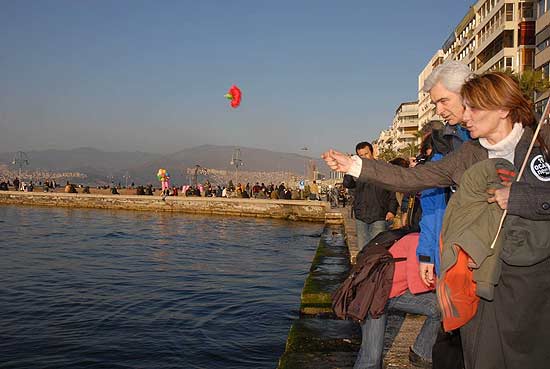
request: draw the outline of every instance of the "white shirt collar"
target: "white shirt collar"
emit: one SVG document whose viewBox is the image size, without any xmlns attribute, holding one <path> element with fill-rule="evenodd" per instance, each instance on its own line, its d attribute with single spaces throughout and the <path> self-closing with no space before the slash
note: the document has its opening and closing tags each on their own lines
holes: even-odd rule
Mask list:
<svg viewBox="0 0 550 369">
<path fill-rule="evenodd" d="M 488 150 L 488 158 L 503 158 L 508 160 L 512 163 L 514 163 L 514 154 L 515 148 L 519 142 L 523 134 L 524 130 L 522 123 L 515 123 L 511 132 L 502 140 L 493 145 L 488 142 L 486 138 L 479 138 L 479 142 L 482 146 Z"/>
</svg>

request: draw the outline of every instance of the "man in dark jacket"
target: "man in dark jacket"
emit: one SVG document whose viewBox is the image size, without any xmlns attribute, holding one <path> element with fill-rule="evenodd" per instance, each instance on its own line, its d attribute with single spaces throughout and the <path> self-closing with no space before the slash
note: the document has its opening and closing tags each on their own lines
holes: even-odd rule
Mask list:
<svg viewBox="0 0 550 369">
<path fill-rule="evenodd" d="M 373 238 L 379 233 L 387 229 L 387 222 L 392 221 L 397 211 L 398 203 L 394 192 L 388 191 L 369 182 L 356 182 L 354 178 L 349 175 L 345 175 L 343 181 L 343 186 L 354 191 L 354 196 L 353 209 L 356 221 L 357 245 L 360 250 Z M 371 144 L 367 142 L 361 142 L 356 145 L 356 152 L 359 157 L 369 159 L 373 159 L 373 148 Z"/>
</svg>

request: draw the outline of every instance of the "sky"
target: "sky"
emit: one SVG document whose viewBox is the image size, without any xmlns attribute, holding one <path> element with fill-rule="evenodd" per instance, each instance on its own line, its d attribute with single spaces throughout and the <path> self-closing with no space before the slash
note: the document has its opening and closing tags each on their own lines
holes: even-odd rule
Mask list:
<svg viewBox="0 0 550 369">
<path fill-rule="evenodd" d="M 232 0 L 182 0 L 178 1 L 150 0 L 75 1 L 71 0 L 0 0 L 0 152 L 91 147 L 107 151 L 140 151 L 165 154 L 205 144 L 261 148 L 276 151 L 302 153 L 317 156 L 329 148 L 351 152 L 359 141 L 372 141 L 389 126 L 400 102 L 417 100 L 418 75 L 466 13 L 473 1 L 453 0 L 374 1 L 370 0 Z M 232 84 L 238 85 L 243 93 L 241 107 L 232 110 L 224 95 Z"/>
</svg>

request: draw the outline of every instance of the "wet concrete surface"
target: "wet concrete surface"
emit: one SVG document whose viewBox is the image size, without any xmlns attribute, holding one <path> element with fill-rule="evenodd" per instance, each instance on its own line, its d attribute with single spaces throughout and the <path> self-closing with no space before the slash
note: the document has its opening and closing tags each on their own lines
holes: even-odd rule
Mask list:
<svg viewBox="0 0 550 369">
<path fill-rule="evenodd" d="M 341 213 L 344 220 L 344 225 L 327 224 L 319 242 L 319 246 L 311 266 L 310 273 L 304 285 L 301 307 L 301 318 L 295 321 L 290 330 L 286 350 L 279 362 L 278 369 L 352 369 L 361 343 L 361 333 L 359 324 L 353 321 L 336 319 L 331 308 L 332 294 L 346 277 L 358 251 L 355 239 L 355 225 L 349 214 L 349 208 L 334 209 Z M 425 317 L 389 312 L 384 345 L 384 368 L 414 368 L 408 361 L 409 348 L 413 343 L 424 321 Z"/>
</svg>

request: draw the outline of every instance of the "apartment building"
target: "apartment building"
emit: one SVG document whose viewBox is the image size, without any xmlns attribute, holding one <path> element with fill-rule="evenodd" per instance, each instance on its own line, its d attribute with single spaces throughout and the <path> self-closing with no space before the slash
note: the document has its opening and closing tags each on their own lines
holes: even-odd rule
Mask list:
<svg viewBox="0 0 550 369">
<path fill-rule="evenodd" d="M 391 126 L 389 129 L 381 131 L 379 138 L 374 141 L 378 146 L 380 150 L 393 150 L 393 144 L 395 140 L 396 136 L 396 132 L 392 132 Z"/>
<path fill-rule="evenodd" d="M 387 149 L 394 150 L 400 150 L 406 148 L 410 143 L 415 144 L 419 143 L 419 140 L 417 136 L 418 128 L 418 101 L 400 103 L 396 111 L 390 128 L 381 132 L 379 138 L 375 140 L 375 142 L 381 150 Z M 410 155 L 414 155 L 417 153 L 413 153 Z"/>
<path fill-rule="evenodd" d="M 469 10 L 455 30 L 455 39 L 448 51 L 448 57 L 464 62 L 474 71 L 480 73 L 490 70 L 496 70 L 509 69 L 518 73 L 534 68 L 535 42 L 535 23 L 536 19 L 535 4 L 533 0 L 479 0 Z"/>
<path fill-rule="evenodd" d="M 436 115 L 435 106 L 431 101 L 429 93 L 423 91 L 424 83 L 426 79 L 431 73 L 433 69 L 443 62 L 444 58 L 444 53 L 442 49 L 439 49 L 432 57 L 418 77 L 418 129 L 421 129 L 429 120 L 436 119 L 442 120 L 442 118 Z"/>
<path fill-rule="evenodd" d="M 537 70 L 541 70 L 547 78 L 550 78 L 550 4 L 550 0 L 539 0 L 537 3 L 537 16 L 535 29 L 536 35 L 536 42 L 534 68 Z M 538 94 L 535 100 L 535 110 L 541 115 L 548 100 L 549 95 L 549 91 L 539 94 Z"/>
<path fill-rule="evenodd" d="M 535 60 L 535 45 L 539 45 L 539 38 L 541 48 L 550 45 L 550 15 L 548 11 L 550 0 L 540 0 L 538 5 L 532 0 L 480 0 L 472 5 L 462 19 L 445 41 L 441 49 L 430 60 L 419 76 L 419 123 L 420 127 L 431 119 L 440 119 L 435 114 L 435 108 L 431 106 L 427 97 L 421 90 L 425 79 L 434 66 L 446 60 L 456 60 L 464 62 L 475 72 L 480 73 L 490 70 L 502 70 L 507 69 L 518 73 L 538 67 L 548 72 L 550 56 L 550 48 L 545 52 L 540 51 L 539 65 Z M 535 40 L 535 21 L 537 36 Z M 442 61 L 438 58 L 442 53 Z M 537 5 L 540 10 L 537 14 Z"/>
<path fill-rule="evenodd" d="M 396 111 L 392 124 L 392 129 L 394 132 L 395 142 L 393 146 L 397 150 L 405 148 L 410 144 L 416 144 L 418 140 L 416 134 L 418 131 L 418 101 L 413 101 L 411 102 L 405 102 L 400 104 Z"/>
<path fill-rule="evenodd" d="M 540 69 L 550 78 L 550 11 L 550 0 L 479 0 L 470 7 L 462 19 L 445 41 L 442 46 L 432 57 L 418 77 L 418 101 L 401 104 L 397 110 L 390 129 L 381 133 L 378 142 L 381 147 L 400 149 L 417 140 L 415 134 L 428 120 L 439 119 L 427 93 L 422 91 L 425 79 L 437 65 L 447 60 L 461 60 L 477 73 L 493 70 L 508 70 L 518 73 L 535 68 Z M 549 94 L 547 93 L 538 97 L 536 106 L 540 111 L 542 105 L 547 101 Z"/>
</svg>

